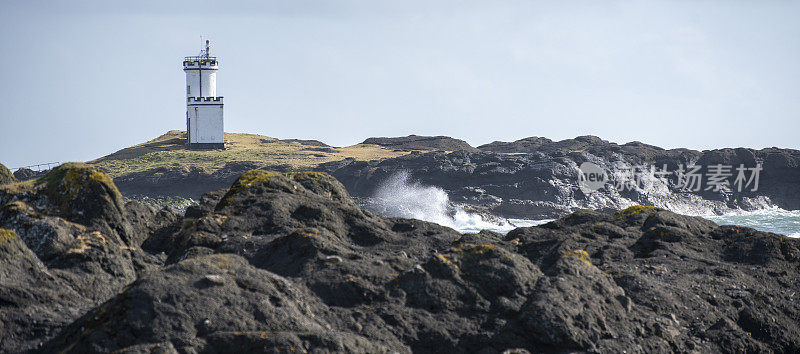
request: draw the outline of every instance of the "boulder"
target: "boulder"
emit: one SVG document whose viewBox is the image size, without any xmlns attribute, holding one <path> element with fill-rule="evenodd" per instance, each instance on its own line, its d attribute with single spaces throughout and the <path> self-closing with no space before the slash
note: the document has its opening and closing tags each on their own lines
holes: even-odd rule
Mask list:
<svg viewBox="0 0 800 354">
<path fill-rule="evenodd" d="M 0 164 L 0 185 L 5 184 L 7 184 L 17 182 L 17 178 L 11 172 L 7 167 L 2 164 Z"/>
<path fill-rule="evenodd" d="M 137 216 L 153 220 L 139 224 L 130 221 L 138 215 L 123 205 L 122 198 L 110 178 L 101 171 L 82 164 L 65 164 L 36 180 L 0 187 L 0 227 L 3 231 L 7 254 L 1 259 L 5 261 L 0 291 L 0 311 L 7 326 L 8 334 L 0 344 L 0 351 L 24 351 L 40 347 L 46 341 L 85 312 L 117 294 L 140 274 L 152 269 L 160 262 L 157 257 L 146 253 L 138 248 L 138 241 L 150 236 L 151 229 L 176 220 L 154 212 Z"/>
</svg>

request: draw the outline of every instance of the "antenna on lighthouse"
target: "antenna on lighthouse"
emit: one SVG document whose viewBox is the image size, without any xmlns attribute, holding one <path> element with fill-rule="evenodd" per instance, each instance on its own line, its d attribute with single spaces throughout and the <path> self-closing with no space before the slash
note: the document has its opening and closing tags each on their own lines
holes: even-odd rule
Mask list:
<svg viewBox="0 0 800 354">
<path fill-rule="evenodd" d="M 205 42 L 205 54 L 207 58 L 210 56 L 210 42 L 211 41 L 207 40 Z"/>
</svg>

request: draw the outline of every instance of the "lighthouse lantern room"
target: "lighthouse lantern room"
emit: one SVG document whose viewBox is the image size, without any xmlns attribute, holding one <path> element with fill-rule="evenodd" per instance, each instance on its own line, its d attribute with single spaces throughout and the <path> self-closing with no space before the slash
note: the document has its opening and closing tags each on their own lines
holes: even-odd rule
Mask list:
<svg viewBox="0 0 800 354">
<path fill-rule="evenodd" d="M 216 74 L 220 64 L 217 58 L 210 55 L 210 43 L 207 39 L 199 56 L 185 57 L 183 63 L 183 69 L 186 74 L 187 107 L 186 118 L 188 148 L 193 149 L 224 149 L 223 98 L 216 95 Z"/>
</svg>

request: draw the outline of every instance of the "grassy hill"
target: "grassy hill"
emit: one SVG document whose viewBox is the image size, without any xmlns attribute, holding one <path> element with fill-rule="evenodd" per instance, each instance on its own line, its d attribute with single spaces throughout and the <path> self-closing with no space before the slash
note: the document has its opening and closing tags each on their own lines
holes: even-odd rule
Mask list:
<svg viewBox="0 0 800 354">
<path fill-rule="evenodd" d="M 267 168 L 280 165 L 287 166 L 297 170 L 313 168 L 322 163 L 341 160 L 349 157 L 358 160 L 380 160 L 405 155 L 409 151 L 397 151 L 393 149 L 371 144 L 360 144 L 339 148 L 305 145 L 295 142 L 286 142 L 274 138 L 252 134 L 225 133 L 226 150 L 187 150 L 186 145 L 186 133 L 182 131 L 170 131 L 156 139 L 124 149 L 98 159 L 87 162 L 105 170 L 114 178 L 137 172 L 142 172 L 162 167 L 169 168 L 197 167 L 207 173 L 213 173 L 229 162 L 251 162 L 261 167 Z"/>
</svg>

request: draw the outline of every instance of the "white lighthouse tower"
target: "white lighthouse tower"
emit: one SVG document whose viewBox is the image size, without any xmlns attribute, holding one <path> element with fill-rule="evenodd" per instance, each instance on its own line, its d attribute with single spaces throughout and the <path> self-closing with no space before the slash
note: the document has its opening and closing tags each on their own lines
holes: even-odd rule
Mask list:
<svg viewBox="0 0 800 354">
<path fill-rule="evenodd" d="M 186 74 L 187 106 L 187 140 L 189 149 L 224 149 L 223 97 L 216 97 L 216 74 L 219 63 L 216 57 L 210 56 L 210 43 L 206 39 L 205 46 L 199 56 L 185 57 L 183 63 L 183 69 Z"/>
</svg>

